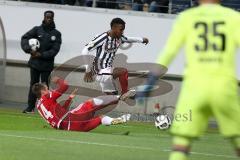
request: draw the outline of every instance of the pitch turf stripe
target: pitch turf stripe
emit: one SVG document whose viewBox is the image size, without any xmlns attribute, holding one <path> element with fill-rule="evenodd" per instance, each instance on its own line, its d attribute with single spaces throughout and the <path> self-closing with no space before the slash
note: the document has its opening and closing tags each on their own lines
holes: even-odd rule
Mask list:
<svg viewBox="0 0 240 160">
<path fill-rule="evenodd" d="M 74 140 L 59 139 L 53 138 L 47 138 L 39 137 L 23 136 L 7 134 L 4 134 L 0 133 L 0 136 L 9 137 L 19 138 L 32 139 L 38 140 L 53 141 L 61 142 L 74 143 L 82 144 L 93 145 L 105 146 L 112 147 L 126 148 L 131 149 L 149 150 L 153 150 L 155 151 L 157 150 L 152 148 L 146 147 L 142 147 L 128 146 L 112 144 L 99 143 L 95 142 L 90 142 Z"/>
<path fill-rule="evenodd" d="M 216 157 L 222 157 L 226 158 L 239 159 L 239 158 L 235 156 L 225 155 L 214 154 L 208 153 L 193 152 L 190 152 L 190 154 L 197 155 L 205 156 L 209 157 L 207 156 Z M 162 150 L 166 152 L 171 152 L 171 150 Z"/>
<path fill-rule="evenodd" d="M 9 115 L 6 114 L 4 115 L 0 115 L 3 116 L 10 117 L 23 118 L 28 118 L 39 119 L 43 119 L 41 117 L 33 116 L 28 116 L 20 114 L 15 114 L 17 115 L 11 114 L 7 114 Z"/>
<path fill-rule="evenodd" d="M 152 151 L 159 151 L 159 150 L 155 148 L 145 147 L 129 146 L 113 144 L 100 143 L 94 142 L 88 142 L 76 140 L 68 140 L 52 138 L 35 137 L 27 136 L 22 136 L 18 135 L 6 134 L 0 133 L 0 136 L 5 137 L 23 138 L 28 139 L 40 140 L 51 141 L 63 142 L 72 143 L 84 144 L 91 145 L 105 146 L 110 147 L 124 148 L 129 149 L 149 150 Z M 225 155 L 213 154 L 209 153 L 191 152 L 191 154 L 196 155 L 206 156 L 209 157 L 209 156 L 214 157 L 221 157 L 235 159 L 239 159 L 239 158 L 235 156 Z M 161 151 L 165 152 L 171 152 L 171 150 L 167 150 L 168 149 L 164 150 Z"/>
</svg>

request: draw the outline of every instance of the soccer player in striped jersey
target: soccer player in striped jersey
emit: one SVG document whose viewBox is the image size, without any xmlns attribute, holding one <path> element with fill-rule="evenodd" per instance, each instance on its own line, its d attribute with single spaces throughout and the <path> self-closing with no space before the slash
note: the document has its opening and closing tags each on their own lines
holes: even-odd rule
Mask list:
<svg viewBox="0 0 240 160">
<path fill-rule="evenodd" d="M 103 125 L 112 125 L 121 124 L 127 122 L 130 118 L 130 114 L 125 114 L 120 117 L 116 118 L 112 118 L 108 116 L 103 115 L 99 115 L 102 109 L 104 109 L 110 105 L 117 104 L 119 100 L 125 100 L 134 93 L 130 91 L 121 96 L 113 95 L 109 95 L 101 96 L 85 101 L 75 108 L 71 110 L 69 110 L 70 103 L 76 94 L 76 90 L 71 93 L 68 98 L 63 105 L 59 104 L 57 100 L 68 88 L 67 82 L 57 77 L 55 77 L 51 80 L 58 85 L 58 88 L 54 90 L 49 90 L 46 84 L 38 83 L 34 84 L 32 88 L 33 92 L 37 96 L 38 100 L 36 104 L 38 111 L 42 118 L 54 128 L 63 130 L 78 131 L 87 132 L 97 127 L 102 124 Z M 98 114 L 95 113 L 98 112 Z"/>
<path fill-rule="evenodd" d="M 170 156 L 170 160 L 187 160 L 189 155 L 193 139 L 202 135 L 208 126 L 208 119 L 213 116 L 218 122 L 220 132 L 227 138 L 229 138 L 240 157 L 240 111 L 238 89 L 238 85 L 236 73 L 236 49 L 240 47 L 240 30 L 239 26 L 240 20 L 240 13 L 233 10 L 219 5 L 220 0 L 199 0 L 200 6 L 195 8 L 190 9 L 180 14 L 177 19 L 165 48 L 158 59 L 158 63 L 167 67 L 184 44 L 186 54 L 186 68 L 184 74 L 184 80 L 181 92 L 177 103 L 175 115 L 183 115 L 191 109 L 192 115 L 192 119 L 187 121 L 175 120 L 172 125 L 171 132 L 174 136 L 173 143 L 173 150 Z M 149 85 L 153 85 L 158 78 L 159 73 L 153 71 L 148 80 L 146 89 L 149 89 Z M 139 95 L 144 94 L 140 92 Z"/>
<path fill-rule="evenodd" d="M 121 89 L 121 94 L 127 93 L 128 89 L 128 72 L 126 68 L 122 68 L 118 67 L 114 68 L 112 66 L 114 59 L 116 53 L 120 45 L 124 43 L 141 43 L 148 44 L 148 39 L 139 37 L 127 37 L 123 35 L 125 27 L 125 22 L 120 18 L 114 18 L 111 22 L 110 27 L 111 25 L 111 30 L 103 33 L 97 36 L 85 46 L 81 53 L 84 55 L 88 55 L 91 51 L 96 50 L 95 58 L 93 63 L 93 67 L 91 69 L 87 64 L 86 68 L 86 72 L 84 78 L 84 82 L 90 82 L 94 81 L 94 76 L 96 73 L 96 79 L 100 84 L 102 91 L 108 94 L 116 94 L 118 93 L 114 84 L 113 80 L 118 78 L 120 83 Z M 91 61 L 87 63 L 92 63 Z"/>
</svg>

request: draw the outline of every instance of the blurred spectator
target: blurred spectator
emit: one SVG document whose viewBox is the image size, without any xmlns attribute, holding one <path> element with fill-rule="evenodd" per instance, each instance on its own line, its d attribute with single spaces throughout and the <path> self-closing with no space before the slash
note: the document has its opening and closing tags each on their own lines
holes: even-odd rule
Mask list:
<svg viewBox="0 0 240 160">
<path fill-rule="evenodd" d="M 169 0 L 134 0 L 132 7 L 132 10 L 139 11 L 143 11 L 148 12 L 146 11 L 153 12 L 168 13 L 168 10 Z"/>
<path fill-rule="evenodd" d="M 66 0 L 20 0 L 23 1 L 32 2 L 45 3 L 59 4 L 64 4 L 64 1 Z"/>
<path fill-rule="evenodd" d="M 93 6 L 93 1 L 91 0 L 85 0 L 84 5 L 84 6 L 91 7 Z"/>
<path fill-rule="evenodd" d="M 142 11 L 143 9 L 143 1 L 141 0 L 134 0 L 132 6 L 132 10 L 137 11 Z"/>
<path fill-rule="evenodd" d="M 117 9 L 128 10 L 132 10 L 132 0 L 118 0 L 116 1 L 117 5 Z"/>
<path fill-rule="evenodd" d="M 75 5 L 78 2 L 78 5 L 83 6 L 85 5 L 85 0 L 62 0 L 63 1 L 63 4 L 67 4 L 67 5 Z M 60 0 L 61 1 L 61 0 Z"/>
<path fill-rule="evenodd" d="M 58 52 L 59 52 L 62 40 L 61 39 L 61 33 L 57 30 L 55 29 L 54 16 L 54 12 L 52 11 L 47 11 L 45 12 L 44 13 L 44 19 L 41 25 L 40 26 L 36 26 L 22 36 L 21 41 L 21 46 L 24 52 L 31 55 L 28 64 L 30 68 L 30 86 L 28 98 L 28 107 L 22 111 L 24 112 L 22 113 L 29 113 L 34 112 L 35 105 L 36 101 L 36 97 L 32 92 L 31 87 L 32 89 L 33 84 L 37 83 L 40 81 L 40 77 L 42 83 L 46 83 L 48 86 L 48 81 L 50 74 L 53 69 L 54 65 L 54 59 Z M 38 39 L 40 43 L 40 48 L 36 50 L 32 50 L 32 49 L 29 44 L 29 39 L 33 39 L 32 38 Z"/>
<path fill-rule="evenodd" d="M 97 6 L 95 7 L 101 8 L 105 8 L 116 9 L 117 8 L 116 1 L 117 0 L 97 0 L 96 4 L 97 2 Z"/>
<path fill-rule="evenodd" d="M 198 0 L 192 0 L 192 6 L 198 6 L 199 5 Z"/>
<path fill-rule="evenodd" d="M 149 12 L 149 4 L 145 3 L 144 5 L 143 3 L 143 11 L 145 12 Z"/>
<path fill-rule="evenodd" d="M 153 0 L 150 4 L 149 12 L 155 12 L 164 13 L 168 13 L 168 10 L 169 0 Z"/>
</svg>

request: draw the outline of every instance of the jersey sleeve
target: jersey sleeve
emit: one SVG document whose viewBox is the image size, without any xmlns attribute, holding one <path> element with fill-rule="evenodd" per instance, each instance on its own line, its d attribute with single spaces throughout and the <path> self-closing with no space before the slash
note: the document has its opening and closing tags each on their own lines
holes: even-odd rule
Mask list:
<svg viewBox="0 0 240 160">
<path fill-rule="evenodd" d="M 58 88 L 52 91 L 50 95 L 50 96 L 52 99 L 56 99 L 60 97 L 65 91 L 66 93 L 67 88 L 68 90 L 68 86 L 67 82 L 62 79 L 59 79 L 57 82 Z"/>
<path fill-rule="evenodd" d="M 94 50 L 95 49 L 99 46 L 102 45 L 102 44 L 104 41 L 108 36 L 108 35 L 105 31 L 104 33 L 97 36 L 92 39 L 94 40 L 92 40 L 87 44 L 85 46 L 83 50 L 82 49 L 82 54 L 85 55 L 89 54 L 89 52 Z"/>
<path fill-rule="evenodd" d="M 123 36 L 123 34 L 121 38 L 124 44 L 125 43 L 143 43 L 143 38 L 141 37 L 135 37 Z"/>
<path fill-rule="evenodd" d="M 186 23 L 189 23 L 186 21 L 185 23 L 183 15 L 180 15 L 177 19 L 173 27 L 172 32 L 171 32 L 166 45 L 162 52 L 160 54 L 158 58 L 157 63 L 162 64 L 160 65 L 168 66 L 175 57 L 179 51 L 185 41 L 186 31 Z"/>
</svg>

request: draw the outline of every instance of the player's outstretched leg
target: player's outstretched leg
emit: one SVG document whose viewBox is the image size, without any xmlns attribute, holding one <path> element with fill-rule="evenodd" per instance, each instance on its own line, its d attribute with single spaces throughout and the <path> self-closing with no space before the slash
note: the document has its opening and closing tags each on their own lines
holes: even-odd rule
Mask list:
<svg viewBox="0 0 240 160">
<path fill-rule="evenodd" d="M 123 115 L 120 117 L 116 118 L 112 118 L 108 116 L 99 116 L 92 119 L 90 119 L 86 121 L 63 121 L 61 124 L 61 129 L 66 130 L 76 131 L 87 132 L 92 130 L 96 128 L 100 125 L 107 125 L 107 126 L 111 125 L 115 125 L 125 123 L 130 120 L 130 114 L 125 114 L 127 115 Z"/>
<path fill-rule="evenodd" d="M 191 139 L 189 138 L 177 136 L 173 138 L 173 150 L 171 154 L 170 153 L 170 157 L 169 160 L 186 160 L 188 159 L 188 155 L 190 151 L 191 145 Z"/>
<path fill-rule="evenodd" d="M 121 96 L 119 95 L 111 95 L 103 96 L 99 96 L 95 98 L 93 98 L 93 102 L 95 106 L 107 106 L 109 105 L 118 103 L 119 100 L 125 101 L 126 100 L 129 98 L 133 97 L 134 95 L 135 97 L 136 91 L 134 90 L 130 90 L 128 91 L 122 95 Z"/>
<path fill-rule="evenodd" d="M 128 92 L 121 96 L 119 95 L 109 95 L 101 96 L 91 99 L 88 100 L 81 104 L 77 107 L 74 109 L 70 111 L 70 115 L 71 120 L 76 121 L 86 121 L 90 119 L 106 113 L 111 111 L 116 107 L 119 100 L 125 100 L 135 94 L 135 91 L 128 91 Z"/>
<path fill-rule="evenodd" d="M 236 151 L 238 157 L 240 157 L 240 137 L 234 137 L 230 139 L 232 140 L 231 141 Z"/>
<path fill-rule="evenodd" d="M 130 114 L 126 114 L 124 115 L 123 115 L 117 118 L 112 118 L 108 116 L 102 116 L 101 121 L 102 125 L 115 125 L 125 123 L 130 120 L 131 115 Z"/>
<path fill-rule="evenodd" d="M 123 68 L 114 68 L 113 73 L 113 77 L 114 79 L 118 78 L 119 80 L 119 81 L 121 88 L 121 94 L 123 94 L 127 92 L 128 90 L 128 73 L 127 69 Z"/>
<path fill-rule="evenodd" d="M 104 96 L 99 96 L 95 98 L 91 99 L 93 100 L 93 104 L 95 107 L 102 106 L 107 106 L 113 104 L 117 104 L 119 100 L 119 97 L 121 96 L 115 95 L 106 95 Z"/>
<path fill-rule="evenodd" d="M 119 99 L 123 101 L 124 101 L 135 96 L 136 94 L 136 90 L 130 90 L 128 91 L 122 95 L 121 95 Z"/>
</svg>

